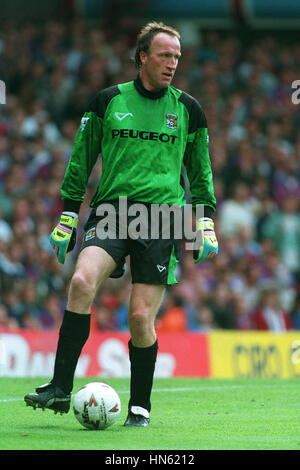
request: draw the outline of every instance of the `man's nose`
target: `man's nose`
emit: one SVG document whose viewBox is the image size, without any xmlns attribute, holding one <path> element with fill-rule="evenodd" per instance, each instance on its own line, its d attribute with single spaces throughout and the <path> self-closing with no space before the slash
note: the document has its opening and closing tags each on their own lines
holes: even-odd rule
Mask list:
<svg viewBox="0 0 300 470">
<path fill-rule="evenodd" d="M 177 65 L 177 61 L 175 57 L 174 57 L 170 58 L 170 59 L 168 63 L 168 67 L 173 70 L 175 70 Z"/>
</svg>

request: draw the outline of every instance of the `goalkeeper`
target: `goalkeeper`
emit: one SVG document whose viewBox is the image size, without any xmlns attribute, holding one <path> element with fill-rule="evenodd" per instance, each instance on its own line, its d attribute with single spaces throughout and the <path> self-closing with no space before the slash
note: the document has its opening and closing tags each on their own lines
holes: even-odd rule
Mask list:
<svg viewBox="0 0 300 470">
<path fill-rule="evenodd" d="M 102 155 L 102 173 L 99 185 L 91 203 L 91 212 L 87 222 L 80 252 L 70 284 L 67 304 L 59 334 L 53 377 L 51 381 L 25 396 L 26 404 L 34 407 L 47 408 L 63 413 L 69 411 L 75 370 L 82 348 L 89 336 L 91 307 L 98 289 L 107 277 L 120 277 L 124 271 L 125 256 L 129 255 L 132 280 L 132 289 L 128 313 L 128 324 L 131 338 L 128 345 L 131 370 L 129 404 L 125 426 L 145 426 L 149 425 L 151 405 L 150 399 L 158 347 L 154 323 L 166 286 L 176 283 L 175 268 L 180 256 L 181 241 L 172 235 L 167 239 L 161 236 L 162 226 L 158 239 L 151 239 L 149 235 L 135 239 L 120 237 L 121 226 L 116 227 L 117 237 L 98 237 L 97 226 L 103 219 L 103 204 L 110 202 L 120 216 L 124 216 L 119 204 L 120 196 L 128 199 L 128 222 L 130 221 L 129 210 L 132 204 L 139 202 L 149 207 L 154 204 L 184 205 L 184 190 L 180 183 L 183 164 L 189 181 L 193 208 L 203 205 L 203 216 L 197 221 L 200 243 L 194 246 L 193 256 L 196 264 L 218 253 L 218 246 L 214 230 L 213 215 L 216 207 L 208 145 L 207 125 L 205 115 L 197 100 L 186 93 L 175 88 L 171 84 L 181 53 L 180 34 L 174 29 L 161 23 L 148 23 L 138 35 L 135 57 L 138 73 L 135 80 L 110 87 L 99 92 L 90 103 L 81 121 L 61 189 L 64 209 L 58 224 L 50 236 L 50 240 L 55 249 L 60 263 L 64 263 L 67 253 L 75 246 L 78 215 L 90 174 L 100 154 Z"/>
</svg>

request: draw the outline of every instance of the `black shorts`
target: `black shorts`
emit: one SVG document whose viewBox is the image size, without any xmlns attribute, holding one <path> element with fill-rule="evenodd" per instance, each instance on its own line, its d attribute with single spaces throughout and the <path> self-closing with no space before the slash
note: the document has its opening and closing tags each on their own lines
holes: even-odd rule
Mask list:
<svg viewBox="0 0 300 470">
<path fill-rule="evenodd" d="M 117 266 L 110 278 L 120 278 L 124 273 L 125 258 L 129 255 L 130 259 L 130 269 L 133 283 L 140 283 L 164 285 L 176 284 L 175 272 L 176 266 L 181 257 L 181 247 L 182 239 L 174 237 L 173 227 L 174 223 L 174 217 L 170 216 L 170 236 L 163 232 L 162 220 L 156 221 L 155 238 L 151 237 L 151 221 L 153 224 L 153 214 L 151 219 L 150 204 L 142 204 L 148 208 L 147 218 L 139 219 L 142 224 L 138 224 L 137 215 L 130 215 L 130 209 L 135 202 L 127 201 L 127 213 L 123 213 L 119 205 L 119 201 L 108 201 L 93 209 L 84 227 L 84 233 L 82 241 L 81 250 L 89 246 L 99 246 L 112 256 Z M 114 216 L 109 216 L 105 209 L 108 204 L 114 207 Z M 137 228 L 133 237 L 131 227 Z M 98 215 L 100 210 L 103 215 Z M 147 224 L 143 224 L 146 219 Z M 140 235 L 136 236 L 137 231 Z"/>
</svg>

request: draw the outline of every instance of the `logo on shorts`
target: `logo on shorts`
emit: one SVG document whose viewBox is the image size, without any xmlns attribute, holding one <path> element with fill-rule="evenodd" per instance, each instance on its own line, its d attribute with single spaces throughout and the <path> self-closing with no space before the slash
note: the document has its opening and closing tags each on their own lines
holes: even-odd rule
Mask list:
<svg viewBox="0 0 300 470">
<path fill-rule="evenodd" d="M 166 268 L 166 266 L 164 266 L 157 264 L 157 268 L 159 271 L 160 272 L 164 271 Z"/>
<path fill-rule="evenodd" d="M 86 232 L 85 239 L 85 241 L 87 241 L 95 237 L 96 233 L 96 228 L 94 227 L 90 229 Z"/>
<path fill-rule="evenodd" d="M 171 129 L 175 129 L 177 128 L 177 124 L 178 116 L 174 114 L 167 114 L 166 117 L 166 126 Z"/>
</svg>

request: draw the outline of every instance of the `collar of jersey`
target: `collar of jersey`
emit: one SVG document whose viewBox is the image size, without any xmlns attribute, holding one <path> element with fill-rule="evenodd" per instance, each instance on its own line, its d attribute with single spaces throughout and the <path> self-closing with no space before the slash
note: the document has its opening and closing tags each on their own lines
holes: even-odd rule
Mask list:
<svg viewBox="0 0 300 470">
<path fill-rule="evenodd" d="M 137 89 L 140 94 L 148 98 L 153 99 L 157 99 L 163 97 L 167 91 L 168 88 L 163 88 L 157 92 L 152 92 L 146 89 L 143 84 L 141 80 L 139 75 L 137 75 L 137 77 L 134 81 L 135 88 Z"/>
</svg>

